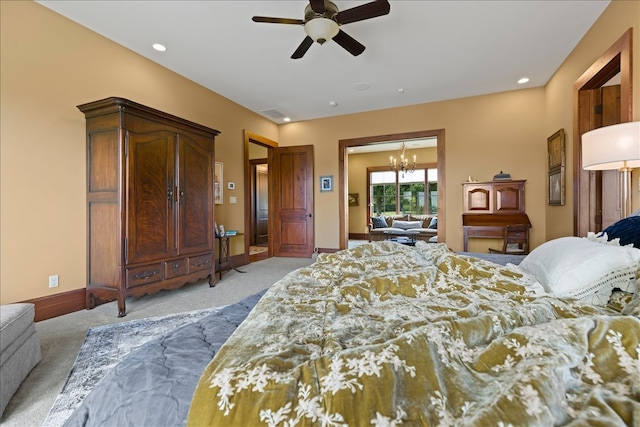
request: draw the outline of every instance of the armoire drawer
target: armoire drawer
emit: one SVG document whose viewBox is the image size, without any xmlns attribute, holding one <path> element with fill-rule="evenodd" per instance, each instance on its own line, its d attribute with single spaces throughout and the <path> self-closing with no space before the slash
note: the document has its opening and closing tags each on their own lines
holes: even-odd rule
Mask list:
<svg viewBox="0 0 640 427">
<path fill-rule="evenodd" d="M 189 258 L 189 272 L 192 272 L 196 271 L 210 269 L 211 265 L 212 254 L 206 254 L 199 256 Z"/>
<path fill-rule="evenodd" d="M 174 277 L 185 275 L 187 271 L 188 262 L 186 258 L 182 258 L 184 259 L 180 259 L 169 261 L 164 263 L 165 265 L 165 272 L 164 270 L 165 278 L 168 279 Z"/>
<path fill-rule="evenodd" d="M 151 283 L 163 280 L 163 267 L 162 263 L 158 263 L 139 267 L 130 268 L 126 270 L 127 287 L 134 287 Z"/>
</svg>

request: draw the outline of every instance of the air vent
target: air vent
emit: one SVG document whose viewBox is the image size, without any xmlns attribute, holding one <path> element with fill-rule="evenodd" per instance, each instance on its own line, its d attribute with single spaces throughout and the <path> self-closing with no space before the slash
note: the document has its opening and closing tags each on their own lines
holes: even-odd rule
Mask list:
<svg viewBox="0 0 640 427">
<path fill-rule="evenodd" d="M 281 112 L 275 109 L 268 109 L 266 110 L 262 110 L 260 111 L 261 113 L 270 117 L 274 119 L 280 119 L 286 116 Z"/>
</svg>

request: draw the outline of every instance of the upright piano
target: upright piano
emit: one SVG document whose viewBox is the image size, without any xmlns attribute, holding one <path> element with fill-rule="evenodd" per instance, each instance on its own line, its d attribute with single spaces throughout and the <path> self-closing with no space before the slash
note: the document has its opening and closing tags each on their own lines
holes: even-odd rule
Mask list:
<svg viewBox="0 0 640 427">
<path fill-rule="evenodd" d="M 503 237 L 504 228 L 510 225 L 523 225 L 531 227 L 531 223 L 525 211 L 524 198 L 524 188 L 526 180 L 497 180 L 488 182 L 469 182 L 463 183 L 463 202 L 464 206 L 463 213 L 463 250 L 468 252 L 468 238 L 486 238 L 499 239 Z"/>
</svg>

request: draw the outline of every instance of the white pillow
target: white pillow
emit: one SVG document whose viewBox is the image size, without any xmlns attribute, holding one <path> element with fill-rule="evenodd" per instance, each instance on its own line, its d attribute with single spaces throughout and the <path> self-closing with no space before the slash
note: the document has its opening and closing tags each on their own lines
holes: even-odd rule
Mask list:
<svg viewBox="0 0 640 427">
<path fill-rule="evenodd" d="M 640 266 L 640 250 L 632 247 L 623 247 L 598 243 L 584 238 L 574 237 L 564 237 L 549 241 L 536 248 L 520 263 L 519 268 L 535 277 L 544 287 L 547 292 L 554 296 L 575 298 L 585 303 L 599 305 L 605 305 L 608 301 L 614 288 L 619 288 L 624 291 L 634 292 L 636 275 Z"/>
<path fill-rule="evenodd" d="M 423 221 L 409 221 L 393 220 L 392 223 L 392 228 L 397 228 L 405 230 L 420 228 L 422 228 Z"/>
</svg>

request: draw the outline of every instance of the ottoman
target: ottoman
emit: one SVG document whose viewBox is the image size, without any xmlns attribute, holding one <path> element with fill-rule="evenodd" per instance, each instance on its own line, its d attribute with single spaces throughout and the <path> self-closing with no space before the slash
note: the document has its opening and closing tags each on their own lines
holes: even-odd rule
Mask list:
<svg viewBox="0 0 640 427">
<path fill-rule="evenodd" d="M 22 382 L 41 359 L 41 349 L 34 322 L 35 309 L 33 304 L 25 303 L 0 305 L 0 417 L 11 398 Z"/>
</svg>

